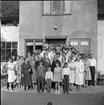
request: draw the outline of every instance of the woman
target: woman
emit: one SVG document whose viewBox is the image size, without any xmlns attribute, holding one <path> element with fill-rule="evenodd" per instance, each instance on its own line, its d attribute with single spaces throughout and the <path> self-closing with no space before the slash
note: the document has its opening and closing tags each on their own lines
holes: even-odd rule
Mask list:
<svg viewBox="0 0 104 105">
<path fill-rule="evenodd" d="M 54 76 L 55 88 L 55 94 L 60 94 L 60 83 L 62 79 L 61 80 L 61 76 L 62 68 L 60 67 L 58 62 L 56 62 L 56 67 L 54 69 Z"/>
<path fill-rule="evenodd" d="M 34 90 L 37 80 L 37 75 L 35 67 L 35 61 L 34 57 L 32 57 L 31 62 L 32 73 L 31 77 L 32 75 L 32 87 Z"/>
<path fill-rule="evenodd" d="M 17 85 L 17 89 L 18 87 L 20 91 L 21 87 L 21 65 L 20 58 L 21 57 L 17 56 L 17 60 L 15 65 L 17 74 L 17 79 L 16 83 Z"/>
<path fill-rule="evenodd" d="M 31 55 L 30 51 L 27 56 L 28 56 L 28 61 L 30 62 L 32 58 Z"/>
<path fill-rule="evenodd" d="M 23 80 L 24 90 L 26 90 L 28 86 L 28 90 L 29 90 L 29 86 L 33 85 L 32 84 L 31 77 L 30 71 L 31 73 L 31 66 L 29 62 L 28 63 L 28 58 L 25 58 L 25 62 L 22 64 L 21 69 L 22 76 Z"/>
<path fill-rule="evenodd" d="M 8 78 L 9 88 L 12 92 L 13 90 L 13 84 L 16 79 L 15 72 L 15 64 L 14 64 L 12 59 L 10 58 L 8 63 L 7 65 L 8 73 L 7 71 L 8 74 Z"/>
<path fill-rule="evenodd" d="M 21 72 L 21 67 L 24 62 L 24 57 L 22 55 L 20 58 L 20 65 L 19 68 Z M 23 79 L 21 74 L 21 84 L 20 82 L 21 88 L 23 88 Z"/>
<path fill-rule="evenodd" d="M 77 57 L 77 61 L 75 63 L 75 83 L 77 86 L 78 91 L 81 91 L 81 87 L 84 83 L 84 74 L 83 76 L 84 72 L 84 64 L 81 59 L 81 56 L 79 54 Z"/>
<path fill-rule="evenodd" d="M 63 54 L 62 58 L 61 67 L 63 68 L 65 61 L 66 63 L 66 58 Z"/>
<path fill-rule="evenodd" d="M 87 56 L 85 56 L 85 63 L 84 61 L 85 69 L 85 87 L 89 86 L 88 85 L 88 81 L 91 80 L 91 76 L 90 67 L 90 63 Z"/>
<path fill-rule="evenodd" d="M 68 60 L 68 66 L 70 70 L 69 82 L 70 84 L 70 91 L 74 90 L 73 89 L 74 79 L 75 65 L 75 62 L 72 61 L 72 57 L 69 57 Z"/>
</svg>

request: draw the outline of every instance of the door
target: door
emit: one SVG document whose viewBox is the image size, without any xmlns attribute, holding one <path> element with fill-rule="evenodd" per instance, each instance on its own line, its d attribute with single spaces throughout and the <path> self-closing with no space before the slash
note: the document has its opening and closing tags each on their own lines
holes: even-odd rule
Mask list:
<svg viewBox="0 0 104 105">
<path fill-rule="evenodd" d="M 73 39 L 75 38 L 71 39 L 70 40 L 70 45 L 76 49 L 77 49 L 78 52 L 79 50 L 79 43 L 78 39 Z"/>
<path fill-rule="evenodd" d="M 90 38 L 71 38 L 70 41 L 70 45 L 74 47 L 79 51 L 82 53 L 87 54 L 91 53 L 90 52 L 91 43 Z"/>
<path fill-rule="evenodd" d="M 90 39 L 81 39 L 79 42 L 80 47 L 79 48 L 80 52 L 85 54 L 89 54 L 90 52 Z"/>
<path fill-rule="evenodd" d="M 37 51 L 41 50 L 42 52 L 43 46 L 43 41 L 35 41 L 35 50 L 39 50 Z"/>
<path fill-rule="evenodd" d="M 33 41 L 26 41 L 26 56 L 28 52 L 29 54 L 29 51 L 32 55 L 33 51 Z"/>
</svg>

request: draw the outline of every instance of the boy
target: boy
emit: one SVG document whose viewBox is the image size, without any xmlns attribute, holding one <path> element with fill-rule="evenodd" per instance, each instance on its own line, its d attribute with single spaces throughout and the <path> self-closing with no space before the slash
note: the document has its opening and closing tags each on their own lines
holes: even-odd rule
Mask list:
<svg viewBox="0 0 104 105">
<path fill-rule="evenodd" d="M 50 67 L 48 67 L 48 72 L 47 70 L 45 78 L 47 85 L 47 92 L 51 92 L 51 86 L 53 79 L 53 72 L 52 72 Z"/>
<path fill-rule="evenodd" d="M 37 68 L 37 75 L 38 81 L 37 85 L 38 89 L 37 89 L 39 94 L 40 90 L 42 91 L 40 92 L 44 92 L 44 85 L 45 73 L 46 69 L 45 71 L 45 66 L 43 66 L 43 61 L 41 60 L 38 67 Z"/>
<path fill-rule="evenodd" d="M 65 62 L 64 67 L 62 73 L 63 85 L 63 90 L 64 94 L 67 93 L 68 95 L 69 91 L 69 81 L 70 69 L 68 68 L 68 64 L 66 63 Z"/>
</svg>

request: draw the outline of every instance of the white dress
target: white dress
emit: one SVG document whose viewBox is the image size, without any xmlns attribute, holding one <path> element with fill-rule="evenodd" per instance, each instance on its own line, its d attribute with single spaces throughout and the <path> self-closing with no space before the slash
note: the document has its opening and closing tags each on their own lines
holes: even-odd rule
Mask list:
<svg viewBox="0 0 104 105">
<path fill-rule="evenodd" d="M 69 81 L 69 83 L 74 83 L 75 81 L 74 77 L 75 67 L 75 62 L 70 62 L 72 63 L 68 63 L 68 66 L 70 70 Z"/>
<path fill-rule="evenodd" d="M 77 62 L 75 62 L 75 84 L 79 85 L 83 85 L 84 81 L 84 63 L 81 61 Z"/>
<path fill-rule="evenodd" d="M 15 73 L 14 69 L 15 67 L 14 63 L 8 63 L 8 82 L 14 82 L 15 80 Z"/>
</svg>

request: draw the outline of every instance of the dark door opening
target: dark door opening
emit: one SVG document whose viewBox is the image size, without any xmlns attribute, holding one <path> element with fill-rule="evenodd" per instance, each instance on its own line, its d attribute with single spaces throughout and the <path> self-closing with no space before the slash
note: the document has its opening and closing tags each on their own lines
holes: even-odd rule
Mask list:
<svg viewBox="0 0 104 105">
<path fill-rule="evenodd" d="M 27 53 L 29 53 L 29 51 L 32 55 L 33 51 L 33 45 L 29 46 L 26 46 Z"/>
<path fill-rule="evenodd" d="M 66 39 L 46 39 L 46 43 L 49 45 L 57 45 L 55 46 L 60 45 L 64 45 L 66 41 Z"/>
<path fill-rule="evenodd" d="M 41 45 L 36 45 L 35 48 L 35 50 L 41 50 L 42 51 L 43 46 Z"/>
</svg>

